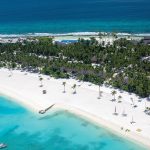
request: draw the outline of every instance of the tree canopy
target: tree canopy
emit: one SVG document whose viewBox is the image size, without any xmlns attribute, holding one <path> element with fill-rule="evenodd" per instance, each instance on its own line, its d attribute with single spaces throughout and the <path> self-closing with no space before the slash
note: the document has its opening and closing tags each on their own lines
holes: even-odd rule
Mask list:
<svg viewBox="0 0 150 150">
<path fill-rule="evenodd" d="M 115 41 L 113 45 L 104 46 L 100 44 L 93 37 L 89 40 L 79 39 L 77 43 L 70 44 L 66 45 L 62 45 L 55 43 L 53 43 L 51 38 L 44 37 L 28 40 L 27 39 L 22 42 L 12 43 L 6 43 L 0 44 L 0 67 L 15 68 L 36 72 L 40 72 L 44 74 L 53 76 L 56 78 L 65 78 L 74 77 L 78 79 L 91 82 L 97 84 L 108 84 L 126 91 L 135 93 L 142 97 L 148 97 L 150 94 L 150 62 L 148 58 L 150 57 L 150 46 L 140 43 L 136 45 L 129 41 L 125 39 L 120 39 Z"/>
</svg>

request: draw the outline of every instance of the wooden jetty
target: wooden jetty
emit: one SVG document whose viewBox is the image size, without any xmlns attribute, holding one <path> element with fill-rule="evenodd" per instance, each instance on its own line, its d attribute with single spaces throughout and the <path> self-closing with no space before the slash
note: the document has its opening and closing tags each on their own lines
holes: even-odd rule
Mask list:
<svg viewBox="0 0 150 150">
<path fill-rule="evenodd" d="M 47 108 L 43 110 L 41 110 L 40 109 L 39 114 L 44 114 L 54 106 L 56 105 L 54 104 L 53 104 Z"/>
</svg>

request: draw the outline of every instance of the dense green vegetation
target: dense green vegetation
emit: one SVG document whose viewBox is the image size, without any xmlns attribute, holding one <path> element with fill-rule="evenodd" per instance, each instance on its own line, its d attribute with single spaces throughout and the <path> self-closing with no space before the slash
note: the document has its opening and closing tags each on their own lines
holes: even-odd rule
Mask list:
<svg viewBox="0 0 150 150">
<path fill-rule="evenodd" d="M 91 40 L 87 40 L 79 39 L 78 43 L 66 45 L 53 44 L 52 39 L 48 38 L 38 38 L 38 40 L 25 40 L 24 42 L 10 43 L 0 44 L 0 67 L 15 68 L 27 70 L 29 71 L 40 72 L 44 74 L 53 76 L 57 78 L 65 78 L 74 77 L 78 79 L 91 82 L 97 84 L 107 84 L 131 92 L 135 93 L 142 97 L 148 97 L 150 94 L 150 61 L 146 57 L 150 56 L 150 46 L 141 44 L 134 45 L 132 42 L 122 39 L 115 41 L 113 45 L 104 47 L 103 45 L 99 45 L 97 41 L 93 37 Z"/>
</svg>

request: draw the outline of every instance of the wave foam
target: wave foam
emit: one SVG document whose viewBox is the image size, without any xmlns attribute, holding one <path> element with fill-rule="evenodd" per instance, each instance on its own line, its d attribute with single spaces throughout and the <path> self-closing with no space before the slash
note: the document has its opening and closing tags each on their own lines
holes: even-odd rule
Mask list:
<svg viewBox="0 0 150 150">
<path fill-rule="evenodd" d="M 25 37 L 29 37 L 44 36 L 96 36 L 100 33 L 98 32 L 74 32 L 70 33 L 33 33 L 17 34 L 0 34 L 0 38 L 10 38 Z M 142 36 L 140 37 L 146 36 L 150 36 L 150 33 L 140 33 L 136 34 L 124 33 L 115 33 L 119 36 Z M 103 34 L 107 32 L 101 32 Z"/>
</svg>

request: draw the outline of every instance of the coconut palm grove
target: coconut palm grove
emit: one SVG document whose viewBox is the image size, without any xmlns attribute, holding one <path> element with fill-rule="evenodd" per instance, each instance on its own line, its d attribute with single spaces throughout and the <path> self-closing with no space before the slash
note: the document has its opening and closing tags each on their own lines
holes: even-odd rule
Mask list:
<svg viewBox="0 0 150 150">
<path fill-rule="evenodd" d="M 89 81 L 95 84 L 99 85 L 103 84 L 112 86 L 138 95 L 141 97 L 148 97 L 150 94 L 150 62 L 149 58 L 150 54 L 150 45 L 143 44 L 142 42 L 135 43 L 123 38 L 115 40 L 112 45 L 101 43 L 101 45 L 94 37 L 89 40 L 80 39 L 76 42 L 71 44 L 61 44 L 54 42 L 52 38 L 48 37 L 39 37 L 33 38 L 29 37 L 23 41 L 19 41 L 19 40 L 15 43 L 0 43 L 0 67 L 6 67 L 10 69 L 20 69 L 29 71 L 34 72 L 38 72 L 58 78 L 68 78 L 72 77 L 81 80 L 85 81 Z"/>
</svg>

